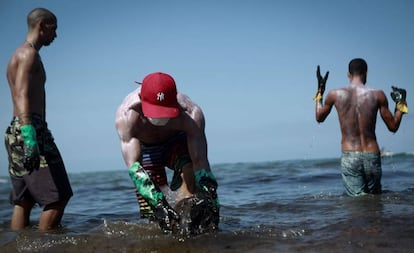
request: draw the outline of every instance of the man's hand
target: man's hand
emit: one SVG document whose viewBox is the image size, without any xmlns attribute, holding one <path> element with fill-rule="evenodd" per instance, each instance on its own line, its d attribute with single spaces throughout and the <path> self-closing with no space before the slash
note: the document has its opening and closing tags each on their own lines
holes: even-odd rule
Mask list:
<svg viewBox="0 0 414 253">
<path fill-rule="evenodd" d="M 323 78 L 321 75 L 320 71 L 320 67 L 318 64 L 317 69 L 317 74 L 318 86 L 318 90 L 316 95 L 314 99 L 314 100 L 318 100 L 322 99 L 322 97 L 324 93 L 326 85 L 326 81 L 327 81 L 329 75 L 329 71 L 328 70 Z"/>
<path fill-rule="evenodd" d="M 135 185 L 136 189 L 148 203 L 153 211 L 155 220 L 159 223 L 159 225 L 163 231 L 171 231 L 172 227 L 173 221 L 178 221 L 179 217 L 175 210 L 170 206 L 165 198 L 163 193 L 155 183 L 154 183 L 149 175 L 141 165 L 138 161 L 131 165 L 128 172 L 131 178 Z"/>
<path fill-rule="evenodd" d="M 207 193 L 202 192 L 198 192 L 190 197 L 179 200 L 175 206 L 175 210 L 179 213 L 180 217 L 179 225 L 173 228 L 178 230 L 172 232 L 181 236 L 197 235 L 206 232 L 212 232 L 218 230 L 219 218 L 219 214 L 218 209 L 212 208 L 212 204 L 208 195 L 207 197 Z"/>
<path fill-rule="evenodd" d="M 219 201 L 217 193 L 217 189 L 218 185 L 216 180 L 212 172 L 208 171 L 203 168 L 195 172 L 195 179 L 196 185 L 200 192 L 207 196 L 212 204 L 212 208 L 216 209 L 218 213 L 219 205 Z"/>
<path fill-rule="evenodd" d="M 199 187 L 200 185 L 200 190 L 201 190 L 206 193 L 213 199 L 217 199 L 217 182 L 213 179 L 209 177 L 203 176 L 205 177 L 201 177 L 200 181 L 198 183 Z"/>
<path fill-rule="evenodd" d="M 31 125 L 22 125 L 20 128 L 21 134 L 23 141 L 24 160 L 23 162 L 26 169 L 31 172 L 34 170 L 39 168 L 40 162 L 40 155 L 36 136 L 36 132 L 35 128 Z"/>
<path fill-rule="evenodd" d="M 164 199 L 158 203 L 153 209 L 154 213 L 154 217 L 155 219 L 158 223 L 160 227 L 164 232 L 173 230 L 173 224 L 177 224 L 180 218 L 176 211 L 169 205 L 165 199 Z"/>
<path fill-rule="evenodd" d="M 394 101 L 394 102 L 398 103 L 401 102 L 405 102 L 406 100 L 406 90 L 404 89 L 393 86 L 391 87 L 393 91 L 391 92 L 391 96 Z"/>
<path fill-rule="evenodd" d="M 390 94 L 393 100 L 396 104 L 397 110 L 401 111 L 403 113 L 408 113 L 408 108 L 406 102 L 406 90 L 404 89 L 393 86 L 392 87 L 392 91 Z"/>
</svg>

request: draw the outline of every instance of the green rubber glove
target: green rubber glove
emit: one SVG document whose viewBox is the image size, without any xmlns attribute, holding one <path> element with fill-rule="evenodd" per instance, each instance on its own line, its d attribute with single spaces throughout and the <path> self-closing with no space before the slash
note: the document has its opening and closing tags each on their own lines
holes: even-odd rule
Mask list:
<svg viewBox="0 0 414 253">
<path fill-rule="evenodd" d="M 216 204 L 219 205 L 218 201 L 217 190 L 218 185 L 216 180 L 212 172 L 208 171 L 203 168 L 195 172 L 195 179 L 196 187 L 200 189 L 202 191 L 206 193 L 208 193 L 213 200 L 217 202 Z"/>
<path fill-rule="evenodd" d="M 21 136 L 23 140 L 24 160 L 23 162 L 26 169 L 31 172 L 32 171 L 39 168 L 40 162 L 40 156 L 36 135 L 36 131 L 33 125 L 23 125 L 21 127 L 20 126 Z"/>
<path fill-rule="evenodd" d="M 148 174 L 140 164 L 139 162 L 135 162 L 129 169 L 129 174 L 137 190 L 148 203 L 151 207 L 154 213 L 154 218 L 159 224 L 161 228 L 165 231 L 171 231 L 174 223 L 173 221 L 179 221 L 179 216 L 174 209 L 170 206 L 166 200 L 162 191 L 153 182 Z"/>
<path fill-rule="evenodd" d="M 204 213 L 204 217 L 200 216 L 199 222 L 205 225 L 202 226 L 207 226 L 207 224 L 213 225 L 214 229 L 218 227 L 219 219 L 219 214 L 220 204 L 219 199 L 217 193 L 217 189 L 218 185 L 215 177 L 211 171 L 208 171 L 203 168 L 195 172 L 195 180 L 196 186 L 200 191 L 196 195 L 199 199 L 206 202 L 205 205 L 206 205 Z"/>
</svg>

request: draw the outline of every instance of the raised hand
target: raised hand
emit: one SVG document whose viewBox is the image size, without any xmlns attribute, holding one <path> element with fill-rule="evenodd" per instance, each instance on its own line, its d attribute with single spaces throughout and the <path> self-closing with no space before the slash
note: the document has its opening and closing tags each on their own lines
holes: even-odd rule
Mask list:
<svg viewBox="0 0 414 253">
<path fill-rule="evenodd" d="M 320 67 L 318 64 L 317 68 L 317 72 L 318 88 L 318 93 L 322 96 L 325 90 L 326 85 L 326 81 L 327 81 L 329 75 L 329 71 L 328 70 L 323 78 L 321 75 L 320 71 Z"/>
<path fill-rule="evenodd" d="M 406 101 L 406 90 L 404 89 L 393 86 L 392 87 L 392 92 L 390 93 L 391 97 L 396 104 L 396 108 L 403 113 L 408 113 L 408 109 Z"/>
<path fill-rule="evenodd" d="M 391 96 L 395 103 L 404 102 L 406 101 L 406 90 L 404 89 L 393 86 L 392 85 L 392 90 L 393 90 L 390 95 L 392 95 Z"/>
</svg>

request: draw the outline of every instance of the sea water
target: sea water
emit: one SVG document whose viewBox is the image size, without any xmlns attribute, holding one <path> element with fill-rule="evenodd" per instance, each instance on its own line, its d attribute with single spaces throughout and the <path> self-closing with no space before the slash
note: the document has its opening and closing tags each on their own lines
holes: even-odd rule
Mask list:
<svg viewBox="0 0 414 253">
<path fill-rule="evenodd" d="M 414 154 L 398 154 L 382 158 L 383 172 L 383 194 L 352 198 L 345 195 L 341 180 L 339 159 L 297 160 L 251 163 L 234 163 L 213 165 L 212 168 L 219 183 L 218 191 L 221 203 L 219 232 L 182 239 L 170 234 L 163 234 L 156 224 L 151 224 L 139 217 L 139 210 L 132 183 L 126 170 L 116 170 L 107 172 L 69 173 L 70 180 L 75 194 L 67 206 L 61 228 L 54 232 L 44 233 L 36 231 L 36 224 L 41 210 L 38 206 L 32 213 L 30 227 L 17 232 L 9 230 L 12 207 L 8 201 L 10 186 L 9 177 L 0 177 L 0 252 L 149 252 L 153 253 L 190 252 L 381 252 L 414 252 Z"/>
</svg>

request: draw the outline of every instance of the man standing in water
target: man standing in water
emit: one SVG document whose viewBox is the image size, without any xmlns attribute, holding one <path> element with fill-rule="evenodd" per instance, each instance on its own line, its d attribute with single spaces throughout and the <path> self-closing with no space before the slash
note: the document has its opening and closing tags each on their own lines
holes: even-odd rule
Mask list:
<svg viewBox="0 0 414 253">
<path fill-rule="evenodd" d="M 334 105 L 338 114 L 342 137 L 341 145 L 342 151 L 341 163 L 343 183 L 347 194 L 351 196 L 357 196 L 369 193 L 374 194 L 381 194 L 381 178 L 382 172 L 380 151 L 375 132 L 377 114 L 378 110 L 389 131 L 394 132 L 398 130 L 403 114 L 408 112 L 406 100 L 406 91 L 403 89 L 392 87 L 391 97 L 396 102 L 396 106 L 394 116 L 390 111 L 388 107 L 388 101 L 383 91 L 366 87 L 367 73 L 368 68 L 365 60 L 358 58 L 350 61 L 348 77 L 350 81 L 349 85 L 342 88 L 331 90 L 327 95 L 324 104 L 322 103 L 326 82 L 329 72 L 323 77 L 321 75 L 319 65 L 317 69 L 318 90 L 314 99 L 316 102 L 316 121 L 320 123 L 324 121 L 329 114 Z"/>
<path fill-rule="evenodd" d="M 199 233 L 198 228 L 213 230 L 217 228 L 219 220 L 219 207 L 217 193 L 217 182 L 211 170 L 207 155 L 207 143 L 205 133 L 205 121 L 202 109 L 182 93 L 177 93 L 175 81 L 169 74 L 157 72 L 146 76 L 139 88 L 127 95 L 116 112 L 116 127 L 121 143 L 121 150 L 131 178 L 134 183 L 142 217 L 157 221 L 164 231 L 179 229 L 182 233 Z M 165 167 L 171 168 L 175 172 L 170 187 L 173 191 L 178 190 L 175 209 L 170 206 L 166 199 L 168 191 Z"/>
<path fill-rule="evenodd" d="M 48 46 L 56 38 L 57 20 L 56 16 L 48 10 L 43 8 L 36 8 L 27 15 L 28 30 L 26 40 L 13 54 L 7 67 L 7 77 L 10 88 L 13 104 L 13 119 L 5 134 L 5 143 L 9 159 L 9 172 L 13 188 L 9 198 L 14 207 L 11 223 L 12 230 L 21 229 L 30 224 L 30 213 L 36 202 L 44 208 L 39 221 L 39 230 L 44 231 L 56 228 L 60 223 L 67 203 L 73 194 L 62 159 L 50 131 L 48 130 L 45 118 L 45 88 L 46 74 L 39 53 L 42 46 Z"/>
</svg>

